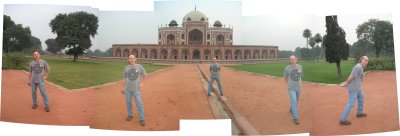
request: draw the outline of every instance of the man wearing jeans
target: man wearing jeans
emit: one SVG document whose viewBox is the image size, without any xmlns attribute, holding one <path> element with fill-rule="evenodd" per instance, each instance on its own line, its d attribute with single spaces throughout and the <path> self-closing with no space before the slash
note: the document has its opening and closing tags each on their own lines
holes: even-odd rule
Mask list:
<svg viewBox="0 0 400 136">
<path fill-rule="evenodd" d="M 133 118 L 132 105 L 132 96 L 134 97 L 139 114 L 140 122 L 141 126 L 145 126 L 144 117 L 144 111 L 142 102 L 141 97 L 141 90 L 140 90 L 143 86 L 144 78 L 147 74 L 144 68 L 140 64 L 136 64 L 136 58 L 134 55 L 130 55 L 129 58 L 129 65 L 126 66 L 123 75 L 124 76 L 123 83 L 123 88 L 124 86 L 122 93 L 125 94 L 126 98 L 126 104 L 128 112 L 128 116 L 126 120 L 129 121 Z"/>
<path fill-rule="evenodd" d="M 284 75 L 285 82 L 287 83 L 289 92 L 290 100 L 290 111 L 292 115 L 294 123 L 294 124 L 298 125 L 299 124 L 298 117 L 298 103 L 299 97 L 301 93 L 301 81 L 302 83 L 301 77 L 303 74 L 303 69 L 301 65 L 297 64 L 297 58 L 293 55 L 289 57 L 290 61 L 290 65 L 289 65 L 285 68 Z"/>
<path fill-rule="evenodd" d="M 362 56 L 359 60 L 357 65 L 353 68 L 351 74 L 342 86 L 348 88 L 349 96 L 349 100 L 342 115 L 340 119 L 340 125 L 349 125 L 352 123 L 351 122 L 347 120 L 347 118 L 351 110 L 354 105 L 356 98 L 358 101 L 358 107 L 356 117 L 365 117 L 368 115 L 364 113 L 363 112 L 364 96 L 362 91 L 361 88 L 361 84 L 363 80 L 363 68 L 367 66 L 368 64 L 368 57 L 366 56 Z"/>
<path fill-rule="evenodd" d="M 50 111 L 49 103 L 48 101 L 48 97 L 46 93 L 44 80 L 46 80 L 50 72 L 50 68 L 47 62 L 41 59 L 40 58 L 40 53 L 36 51 L 35 51 L 33 55 L 34 60 L 30 63 L 29 67 L 28 84 L 29 85 L 31 86 L 33 103 L 32 109 L 36 109 L 38 107 L 37 102 L 37 96 L 36 91 L 37 93 L 37 88 L 39 87 L 40 92 L 42 96 L 43 101 L 45 105 L 45 111 L 48 112 Z"/>
<path fill-rule="evenodd" d="M 220 80 L 220 74 L 221 66 L 217 63 L 217 59 L 214 57 L 212 61 L 213 61 L 213 65 L 212 63 L 209 68 L 210 72 L 210 80 L 208 88 L 208 96 L 210 96 L 210 93 L 214 80 L 218 81 L 217 82 L 221 97 L 222 95 L 223 97 L 223 91 Z"/>
</svg>

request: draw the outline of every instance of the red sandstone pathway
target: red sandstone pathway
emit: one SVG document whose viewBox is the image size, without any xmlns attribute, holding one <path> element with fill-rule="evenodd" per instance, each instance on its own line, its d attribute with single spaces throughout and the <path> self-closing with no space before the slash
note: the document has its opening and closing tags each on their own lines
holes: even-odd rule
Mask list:
<svg viewBox="0 0 400 136">
<path fill-rule="evenodd" d="M 347 89 L 337 86 L 332 87 L 306 84 L 305 88 L 312 88 L 312 101 L 311 103 L 314 111 L 312 112 L 313 116 L 313 127 L 310 133 L 316 135 L 351 134 L 374 133 L 388 131 L 398 131 L 399 129 L 398 107 L 397 103 L 396 80 L 396 73 L 393 71 L 382 71 L 378 72 L 371 72 L 365 75 L 362 88 L 365 97 L 364 108 L 364 112 L 367 113 L 367 117 L 363 118 L 357 118 L 355 117 L 357 106 L 357 102 L 348 117 L 348 119 L 353 123 L 349 126 L 339 126 L 339 119 L 348 101 L 348 94 Z"/>
<path fill-rule="evenodd" d="M 394 71 L 372 72 L 366 75 L 363 84 L 363 88 L 365 99 L 364 109 L 368 116 L 361 119 L 355 118 L 355 107 L 348 118 L 354 123 L 350 126 L 340 126 L 338 121 L 343 111 L 348 99 L 348 94 L 345 88 L 337 86 L 317 85 L 303 82 L 303 87 L 299 102 L 299 116 L 300 126 L 294 125 L 289 110 L 289 96 L 283 78 L 270 77 L 233 70 L 223 67 L 221 72 L 222 84 L 224 89 L 225 95 L 239 111 L 253 126 L 260 134 L 277 134 L 300 133 L 310 132 L 311 135 L 354 134 L 366 133 L 370 133 L 399 130 L 399 125 L 395 73 Z M 208 65 L 201 65 L 202 70 L 209 75 Z"/>
<path fill-rule="evenodd" d="M 142 127 L 139 123 L 138 115 L 135 103 L 133 105 L 134 119 L 129 122 L 125 120 L 127 114 L 125 100 L 125 96 L 120 93 L 122 87 L 122 83 L 121 81 L 115 84 L 109 85 L 96 89 L 95 88 L 97 105 L 95 111 L 93 124 L 91 124 L 91 128 L 102 129 L 127 130 L 136 130 L 143 131 L 154 130 L 158 131 L 167 130 L 179 130 L 179 119 L 215 119 L 210 108 L 207 97 L 201 82 L 199 74 L 197 73 L 195 65 L 177 65 L 169 69 L 153 73 L 149 75 L 145 78 L 144 86 L 141 91 L 145 114 L 146 126 Z"/>
<path fill-rule="evenodd" d="M 22 71 L 10 70 L 2 70 L 2 82 L 1 117 L 1 121 L 35 124 L 56 125 L 90 125 L 91 120 L 94 112 L 95 101 L 94 96 L 94 91 L 66 92 L 51 84 L 46 81 L 46 89 L 49 99 L 51 110 L 50 112 L 45 112 L 44 108 L 44 104 L 39 90 L 37 90 L 38 108 L 34 110 L 31 108 L 32 104 L 31 87 L 27 85 L 27 80 L 28 74 Z"/>
<path fill-rule="evenodd" d="M 309 132 L 309 128 L 311 125 L 311 111 L 309 102 L 304 100 L 309 99 L 309 91 L 304 89 L 300 97 L 299 106 L 299 117 L 300 125 L 294 125 L 289 110 L 289 95 L 283 80 L 282 78 L 274 78 L 256 75 L 238 71 L 231 70 L 222 66 L 221 75 L 221 80 L 225 95 L 239 111 L 241 115 L 247 119 L 250 123 L 259 133 L 264 135 L 269 134 L 305 133 Z M 209 76 L 209 65 L 201 65 L 201 69 Z"/>
</svg>

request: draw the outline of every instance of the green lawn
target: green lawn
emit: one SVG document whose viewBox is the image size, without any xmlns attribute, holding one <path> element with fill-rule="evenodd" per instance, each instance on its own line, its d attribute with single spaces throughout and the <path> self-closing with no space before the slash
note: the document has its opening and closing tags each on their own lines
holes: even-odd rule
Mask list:
<svg viewBox="0 0 400 136">
<path fill-rule="evenodd" d="M 336 68 L 336 64 L 332 63 L 329 63 L 321 61 L 318 62 L 314 61 L 300 61 L 298 64 L 302 65 L 304 70 L 304 75 L 302 78 L 303 81 L 309 81 L 319 83 L 324 83 L 337 84 L 343 82 L 348 77 L 351 72 L 352 68 L 356 65 L 355 61 L 343 61 L 341 64 L 343 80 L 339 80 Z M 252 64 L 236 66 L 231 66 L 231 68 L 239 70 L 247 71 L 267 75 L 275 76 L 279 77 L 283 77 L 283 72 L 286 66 L 289 65 L 287 61 L 286 63 L 260 64 Z"/>
<path fill-rule="evenodd" d="M 64 87 L 68 89 L 72 89 L 83 88 L 92 86 L 99 85 L 115 81 L 121 80 L 123 75 L 123 71 L 125 67 L 128 63 L 126 62 L 121 62 L 99 61 L 78 60 L 78 62 L 73 62 L 70 60 L 65 60 L 45 58 L 44 60 L 46 60 L 50 66 L 51 70 L 51 73 L 48 79 L 50 81 Z M 156 65 L 148 64 L 142 64 L 146 70 L 147 73 L 150 73 L 160 69 L 166 68 L 167 66 Z"/>
</svg>

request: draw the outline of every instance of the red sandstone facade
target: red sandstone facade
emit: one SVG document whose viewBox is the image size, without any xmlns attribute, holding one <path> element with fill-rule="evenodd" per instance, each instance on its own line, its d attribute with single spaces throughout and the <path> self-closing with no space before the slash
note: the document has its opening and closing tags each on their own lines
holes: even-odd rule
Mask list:
<svg viewBox="0 0 400 136">
<path fill-rule="evenodd" d="M 195 10 L 189 13 L 182 19 L 182 27 L 179 27 L 175 20 L 172 20 L 168 26 L 158 28 L 158 44 L 115 44 L 112 46 L 113 50 L 113 57 L 128 57 L 131 53 L 140 59 L 149 59 L 195 61 L 199 60 L 204 61 L 210 60 L 214 57 L 220 60 L 268 60 L 277 58 L 278 48 L 277 46 L 264 46 L 242 45 L 233 45 L 233 28 L 223 26 L 220 21 L 215 21 L 213 26 L 209 26 L 208 19 L 204 14 Z"/>
</svg>

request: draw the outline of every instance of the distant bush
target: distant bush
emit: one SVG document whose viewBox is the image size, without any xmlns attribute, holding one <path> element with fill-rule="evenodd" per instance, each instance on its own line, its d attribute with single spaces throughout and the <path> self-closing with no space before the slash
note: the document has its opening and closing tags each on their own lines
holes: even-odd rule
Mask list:
<svg viewBox="0 0 400 136">
<path fill-rule="evenodd" d="M 11 53 L 3 54 L 2 59 L 2 69 L 9 69 L 24 70 L 28 70 L 28 67 L 30 59 L 26 57 L 25 56 L 23 53 L 18 52 L 15 52 Z"/>
<path fill-rule="evenodd" d="M 395 70 L 395 59 L 393 58 L 370 58 L 370 59 L 366 68 L 366 70 Z"/>
</svg>

